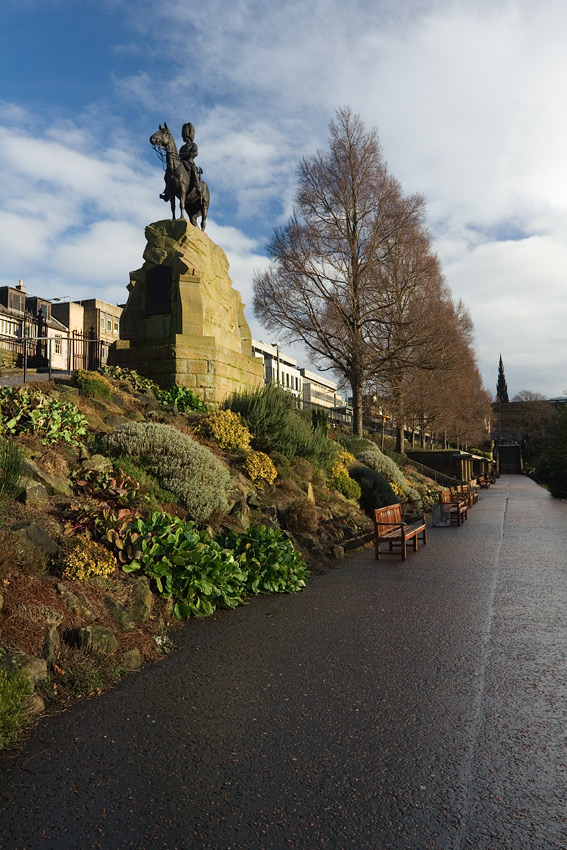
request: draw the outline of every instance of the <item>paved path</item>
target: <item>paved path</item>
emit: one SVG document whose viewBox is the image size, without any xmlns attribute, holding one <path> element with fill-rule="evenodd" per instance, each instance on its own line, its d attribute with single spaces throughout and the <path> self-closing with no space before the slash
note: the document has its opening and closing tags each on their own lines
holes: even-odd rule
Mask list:
<svg viewBox="0 0 567 850">
<path fill-rule="evenodd" d="M 331 850 L 503 850 L 567 848 L 567 560 L 566 555 L 567 507 L 521 476 L 502 477 L 481 499 L 462 528 L 432 529 L 429 543 L 404 563 L 391 557 L 375 563 L 370 552 L 317 579 L 302 594 L 256 599 L 247 607 L 186 625 L 178 652 L 132 676 L 102 698 L 85 702 L 41 724 L 19 759 L 0 760 L 0 850 L 207 850 L 311 850 L 322 846 Z"/>
</svg>

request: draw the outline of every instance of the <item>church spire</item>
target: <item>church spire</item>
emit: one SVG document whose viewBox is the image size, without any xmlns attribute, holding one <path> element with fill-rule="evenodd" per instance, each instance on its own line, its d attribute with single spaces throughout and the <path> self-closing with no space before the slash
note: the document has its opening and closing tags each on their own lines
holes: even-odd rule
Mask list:
<svg viewBox="0 0 567 850">
<path fill-rule="evenodd" d="M 505 380 L 504 368 L 501 353 L 500 355 L 498 374 L 498 378 L 496 390 L 496 402 L 507 403 L 509 402 L 508 392 L 506 378 Z"/>
</svg>

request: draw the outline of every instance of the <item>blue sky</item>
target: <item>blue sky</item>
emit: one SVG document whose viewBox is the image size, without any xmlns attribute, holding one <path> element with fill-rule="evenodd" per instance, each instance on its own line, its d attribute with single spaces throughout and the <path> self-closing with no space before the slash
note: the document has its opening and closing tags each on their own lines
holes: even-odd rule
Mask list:
<svg viewBox="0 0 567 850">
<path fill-rule="evenodd" d="M 426 194 L 432 238 L 454 298 L 463 298 L 473 317 L 479 364 L 487 390 L 494 394 L 500 352 L 511 395 L 525 389 L 555 397 L 567 390 L 567 4 L 560 0 L 362 0 L 265 3 L 252 0 L 211 0 L 197 4 L 184 0 L 17 0 L 3 0 L 0 18 L 0 284 L 13 284 L 22 278 L 29 292 L 50 297 L 99 297 L 116 303 L 125 301 L 128 273 L 142 265 L 145 224 L 166 217 L 168 209 L 158 196 L 162 188 L 162 167 L 147 140 L 165 120 L 181 144 L 181 125 L 188 120 L 195 124 L 200 163 L 212 194 L 207 233 L 228 253 L 234 285 L 242 292 L 253 335 L 271 342 L 252 314 L 251 272 L 266 265 L 265 248 L 273 229 L 286 220 L 292 209 L 298 159 L 326 145 L 328 123 L 339 106 L 349 104 L 380 137 L 387 162 L 406 192 Z"/>
</svg>

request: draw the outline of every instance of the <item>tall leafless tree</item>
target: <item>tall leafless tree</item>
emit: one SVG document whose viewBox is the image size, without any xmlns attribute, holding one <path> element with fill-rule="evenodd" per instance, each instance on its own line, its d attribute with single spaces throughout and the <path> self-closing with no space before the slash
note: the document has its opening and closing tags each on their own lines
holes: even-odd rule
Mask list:
<svg viewBox="0 0 567 850">
<path fill-rule="evenodd" d="M 254 310 L 266 328 L 277 331 L 287 340 L 301 340 L 310 349 L 314 362 L 339 374 L 351 386 L 353 403 L 353 431 L 362 435 L 363 390 L 369 375 L 375 374 L 383 362 L 385 350 L 392 357 L 392 351 L 385 346 L 385 338 L 390 336 L 395 294 L 386 284 L 383 271 L 404 233 L 419 231 L 424 214 L 423 196 L 404 196 L 398 183 L 387 170 L 376 131 L 366 129 L 360 117 L 347 107 L 339 109 L 330 125 L 329 148 L 301 161 L 294 213 L 285 227 L 276 230 L 268 248 L 272 263 L 270 270 L 254 275 Z"/>
</svg>

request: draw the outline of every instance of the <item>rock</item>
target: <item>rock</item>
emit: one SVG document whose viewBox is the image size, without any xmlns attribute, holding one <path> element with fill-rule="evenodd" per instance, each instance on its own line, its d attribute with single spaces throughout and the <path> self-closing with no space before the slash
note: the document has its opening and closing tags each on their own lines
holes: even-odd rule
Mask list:
<svg viewBox="0 0 567 850">
<path fill-rule="evenodd" d="M 49 625 L 47 628 L 42 654 L 48 665 L 53 664 L 59 656 L 61 647 L 61 639 L 56 625 Z"/>
<path fill-rule="evenodd" d="M 82 628 L 71 630 L 66 634 L 66 640 L 72 644 L 87 649 L 91 649 L 109 654 L 113 654 L 118 647 L 118 643 L 114 634 L 109 628 L 97 625 L 93 625 Z"/>
<path fill-rule="evenodd" d="M 160 406 L 160 402 L 156 399 L 154 395 L 147 393 L 137 393 L 136 397 L 139 403 L 147 410 L 157 410 Z"/>
<path fill-rule="evenodd" d="M 34 692 L 30 696 L 28 700 L 27 705 L 28 713 L 32 716 L 38 716 L 44 713 L 45 709 L 45 704 L 43 698 L 39 694 Z"/>
<path fill-rule="evenodd" d="M 133 648 L 122 653 L 121 658 L 122 664 L 125 670 L 130 671 L 138 670 L 142 666 L 143 660 L 140 650 L 137 648 Z"/>
<path fill-rule="evenodd" d="M 304 482 L 303 486 L 303 490 L 308 500 L 313 504 L 315 504 L 315 497 L 313 487 L 311 482 Z"/>
<path fill-rule="evenodd" d="M 73 489 L 71 481 L 67 478 L 54 475 L 40 469 L 38 465 L 31 459 L 26 459 L 23 476 L 42 483 L 46 488 L 49 494 L 68 496 L 73 496 Z"/>
<path fill-rule="evenodd" d="M 91 454 L 87 447 L 83 444 L 80 444 L 78 448 L 78 456 L 79 460 L 83 461 L 89 459 L 91 456 Z"/>
<path fill-rule="evenodd" d="M 56 384 L 58 392 L 65 395 L 69 397 L 78 397 L 80 393 L 78 388 L 70 385 L 67 381 L 69 379 L 64 379 L 54 378 Z"/>
<path fill-rule="evenodd" d="M 84 470 L 92 471 L 102 473 L 110 473 L 113 468 L 113 464 L 111 460 L 101 454 L 95 454 L 83 461 L 82 466 Z"/>
<path fill-rule="evenodd" d="M 0 661 L 0 668 L 10 671 L 16 669 L 20 670 L 26 675 L 29 680 L 31 687 L 34 689 L 38 682 L 47 678 L 47 663 L 45 659 L 38 658 L 34 656 L 29 656 L 22 653 L 7 653 Z"/>
<path fill-rule="evenodd" d="M 248 506 L 254 509 L 259 509 L 261 506 L 261 502 L 258 495 L 254 490 L 247 496 L 247 502 Z"/>
<path fill-rule="evenodd" d="M 130 612 L 133 620 L 138 623 L 145 622 L 150 618 L 153 604 L 153 596 L 146 576 L 140 576 L 135 579 L 131 597 Z"/>
<path fill-rule="evenodd" d="M 30 523 L 31 524 L 19 524 L 12 527 L 12 531 L 14 531 L 15 535 L 30 542 L 47 555 L 51 556 L 59 553 L 60 549 L 59 545 L 38 525 Z"/>
<path fill-rule="evenodd" d="M 112 404 L 122 410 L 126 409 L 125 408 L 125 403 L 123 397 L 118 393 L 114 393 L 111 399 Z"/>
<path fill-rule="evenodd" d="M 18 500 L 29 507 L 36 507 L 44 505 L 48 499 L 48 494 L 46 486 L 38 481 L 33 481 L 28 483 L 18 498 Z"/>
<path fill-rule="evenodd" d="M 317 543 L 315 538 L 313 535 L 303 532 L 295 532 L 293 536 L 294 536 L 297 542 L 300 546 L 305 548 L 309 551 L 313 551 L 316 547 Z"/>
<path fill-rule="evenodd" d="M 127 423 L 128 419 L 121 415 L 111 414 L 105 417 L 106 424 L 113 428 L 117 428 Z"/>
<path fill-rule="evenodd" d="M 144 417 L 142 413 L 136 409 L 132 409 L 128 414 L 128 420 L 136 422 L 139 422 L 144 421 Z"/>
<path fill-rule="evenodd" d="M 115 621 L 122 631 L 132 631 L 135 627 L 135 625 L 130 612 L 127 608 L 110 596 L 105 598 L 104 603 L 107 609 Z"/>
<path fill-rule="evenodd" d="M 336 544 L 332 546 L 331 551 L 332 557 L 337 560 L 341 560 L 345 558 L 345 549 L 340 545 Z"/>
<path fill-rule="evenodd" d="M 57 583 L 56 588 L 63 598 L 70 611 L 88 622 L 92 622 L 96 619 L 96 615 L 90 607 L 85 601 L 74 594 L 62 583 Z"/>
<path fill-rule="evenodd" d="M 244 530 L 250 527 L 250 508 L 245 497 L 243 497 L 237 501 L 230 512 L 230 519 L 236 521 L 243 531 Z"/>
</svg>

